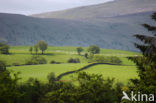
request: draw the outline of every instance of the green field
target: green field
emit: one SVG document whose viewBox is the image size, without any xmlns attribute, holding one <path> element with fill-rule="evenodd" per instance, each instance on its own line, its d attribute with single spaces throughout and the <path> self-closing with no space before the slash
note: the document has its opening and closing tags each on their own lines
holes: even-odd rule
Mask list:
<svg viewBox="0 0 156 103">
<path fill-rule="evenodd" d="M 76 48 L 77 47 L 56 47 L 50 46 L 47 51 L 46 51 L 44 55 L 40 55 L 43 56 L 48 62 L 49 64 L 51 60 L 54 60 L 58 62 L 67 63 L 67 60 L 72 57 L 75 58 L 79 58 L 82 64 L 83 63 L 87 63 L 88 61 L 82 56 L 77 55 Z M 6 61 L 7 65 L 9 65 L 9 66 L 15 63 L 22 65 L 25 64 L 26 60 L 27 60 L 32 56 L 29 51 L 29 47 L 31 46 L 13 46 L 12 48 L 11 46 L 10 53 L 12 54 L 6 55 L 0 54 L 0 60 L 2 60 Z M 135 65 L 130 61 L 129 61 L 124 57 L 131 56 L 139 55 L 139 53 L 126 51 L 117 50 L 105 49 L 101 49 L 101 51 L 99 55 L 110 56 L 117 56 L 121 58 L 123 62 L 123 64 L 128 65 Z M 83 47 L 84 51 L 82 54 L 86 52 L 87 52 L 87 48 L 85 46 L 84 49 Z"/>
<path fill-rule="evenodd" d="M 76 70 L 88 64 L 47 64 L 45 65 L 40 65 L 24 66 L 20 66 L 8 67 L 8 70 L 12 71 L 14 73 L 20 72 L 19 77 L 23 79 L 19 80 L 22 82 L 26 81 L 31 77 L 36 78 L 42 81 L 42 82 L 46 82 L 47 80 L 47 75 L 52 72 L 54 72 L 56 76 L 57 76 L 62 73 L 69 71 Z M 115 81 L 126 83 L 127 83 L 128 79 L 132 78 L 136 78 L 137 76 L 136 70 L 137 70 L 135 66 L 121 66 L 103 65 L 99 65 L 91 67 L 86 70 L 83 71 L 86 72 L 90 74 L 102 74 L 104 78 L 109 78 L 107 77 L 114 78 L 115 78 Z M 61 80 L 65 80 L 70 81 L 76 77 L 77 75 L 77 73 L 73 73 L 75 74 L 71 74 L 62 78 Z"/>
<path fill-rule="evenodd" d="M 89 69 L 83 71 L 88 73 L 91 74 L 101 74 L 106 80 L 109 76 L 109 78 L 115 78 L 115 81 L 118 82 L 127 83 L 129 79 L 133 78 L 137 78 L 138 77 L 137 74 L 137 70 L 135 66 L 117 66 L 109 65 L 105 65 L 101 64 L 103 65 L 97 65 L 89 68 Z M 72 77 L 73 81 L 77 76 L 77 73 L 73 73 L 75 74 L 71 74 L 67 76 L 65 76 L 61 79 L 63 80 L 71 80 Z"/>
<path fill-rule="evenodd" d="M 46 82 L 47 80 L 47 75 L 52 72 L 54 72 L 56 76 L 60 75 L 60 74 L 68 71 L 80 69 L 82 67 L 88 64 L 88 60 L 83 56 L 78 55 L 76 51 L 76 47 L 60 47 L 50 46 L 44 55 L 38 54 L 44 57 L 47 61 L 48 63 L 43 65 L 39 65 L 19 66 L 13 66 L 14 62 L 15 63 L 22 65 L 32 56 L 29 51 L 29 47 L 31 46 L 12 46 L 10 50 L 10 53 L 12 54 L 6 55 L 0 54 L 0 60 L 4 60 L 6 62 L 9 67 L 6 68 L 14 73 L 20 72 L 19 77 L 21 77 L 21 82 L 25 82 L 27 80 L 31 77 L 36 78 L 42 81 L 42 82 Z M 105 49 L 101 49 L 101 51 L 99 55 L 110 56 L 115 56 L 119 57 L 122 61 L 123 63 L 121 64 L 126 66 L 108 65 L 97 65 L 89 68 L 85 70 L 84 71 L 91 74 L 93 73 L 96 74 L 102 74 L 104 78 L 111 77 L 109 78 L 113 78 L 113 76 L 116 80 L 117 81 L 125 83 L 129 80 L 128 79 L 137 77 L 136 69 L 135 64 L 126 58 L 126 57 L 140 55 L 139 53 L 126 51 L 118 50 Z M 73 58 L 79 58 L 81 62 L 82 63 L 74 64 L 73 63 L 71 64 L 67 63 L 67 60 L 72 57 Z M 64 77 L 63 76 L 62 80 L 72 81 L 71 80 L 76 77 L 77 74 L 75 73 L 76 74 L 71 74 Z M 54 60 L 58 62 L 61 62 L 61 64 L 50 64 L 51 59 L 52 60 Z M 84 54 L 86 51 L 87 53 L 87 48 L 85 46 L 84 48 L 83 47 L 84 51 L 82 54 Z"/>
<path fill-rule="evenodd" d="M 20 66 L 8 67 L 8 70 L 12 71 L 14 73 L 20 72 L 19 77 L 23 79 L 21 79 L 22 83 L 23 81 L 27 81 L 30 77 L 36 78 L 42 81 L 42 82 L 46 82 L 47 80 L 47 75 L 52 72 L 54 72 L 56 76 L 57 76 L 62 73 L 73 70 L 76 70 L 86 65 L 87 64 L 46 64 L 44 65 L 38 65 L 24 66 Z"/>
</svg>

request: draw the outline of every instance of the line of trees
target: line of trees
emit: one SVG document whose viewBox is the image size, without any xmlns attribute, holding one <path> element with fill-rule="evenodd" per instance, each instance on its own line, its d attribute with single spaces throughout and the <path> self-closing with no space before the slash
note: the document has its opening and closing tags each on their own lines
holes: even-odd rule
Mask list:
<svg viewBox="0 0 156 103">
<path fill-rule="evenodd" d="M 99 54 L 100 52 L 100 48 L 98 46 L 94 45 L 90 45 L 88 49 L 88 52 L 94 55 L 95 54 Z M 85 50 L 81 47 L 77 47 L 79 48 L 76 48 L 78 55 L 81 55 L 81 51 L 82 52 Z M 88 54 L 85 53 L 85 57 L 87 58 Z"/>
<path fill-rule="evenodd" d="M 48 45 L 45 41 L 41 40 L 36 44 L 35 44 L 33 48 L 32 45 L 29 49 L 29 50 L 32 55 L 33 49 L 36 55 L 37 55 L 39 50 L 41 50 L 41 51 L 43 55 L 46 49 L 47 51 Z"/>
<path fill-rule="evenodd" d="M 99 55 L 95 55 L 92 59 L 91 57 L 91 62 L 102 63 L 107 63 L 114 64 L 118 64 L 118 65 L 122 64 L 122 62 L 119 57 L 113 56 L 105 56 Z"/>
</svg>

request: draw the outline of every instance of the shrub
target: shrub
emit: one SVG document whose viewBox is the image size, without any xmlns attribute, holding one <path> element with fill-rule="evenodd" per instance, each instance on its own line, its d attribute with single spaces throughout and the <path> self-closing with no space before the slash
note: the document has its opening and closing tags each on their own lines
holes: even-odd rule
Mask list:
<svg viewBox="0 0 156 103">
<path fill-rule="evenodd" d="M 4 61 L 0 60 L 0 73 L 6 71 L 6 63 Z"/>
<path fill-rule="evenodd" d="M 53 60 L 49 63 L 54 64 L 57 62 Z"/>
<path fill-rule="evenodd" d="M 116 88 L 115 82 L 114 84 L 114 79 L 103 79 L 102 75 L 92 74 L 93 75 L 86 74 L 84 71 L 83 73 L 79 73 L 78 76 L 77 80 L 79 84 L 78 86 L 72 85 L 74 84 L 67 83 L 53 82 L 53 85 L 54 89 L 49 90 L 45 97 L 44 102 L 47 103 L 119 103 L 121 100 L 122 96 L 123 96 L 120 88 L 122 87 L 119 84 Z M 118 90 L 117 88 L 118 86 Z"/>
<path fill-rule="evenodd" d="M 109 61 L 106 57 L 98 55 L 95 55 L 92 60 L 93 62 L 102 63 L 108 63 Z"/>
<path fill-rule="evenodd" d="M 42 64 L 46 64 L 47 62 L 45 58 L 40 56 L 32 56 L 30 60 L 26 61 L 26 65 L 33 65 Z"/>
<path fill-rule="evenodd" d="M 14 66 L 20 66 L 20 63 L 19 62 L 15 62 L 11 64 Z"/>
<path fill-rule="evenodd" d="M 18 90 L 18 86 L 17 81 L 20 79 L 16 76 L 18 76 L 18 74 L 13 74 L 11 77 L 11 73 L 8 71 L 3 71 L 5 72 L 0 72 L 0 103 L 18 103 L 17 101 L 20 97 L 20 96 L 24 94 L 25 93 L 20 93 Z"/>
<path fill-rule="evenodd" d="M 120 59 L 120 58 L 114 56 L 110 57 L 107 57 L 99 55 L 95 55 L 91 61 L 93 62 L 100 63 L 106 63 L 117 64 L 121 64 L 122 62 Z"/>
<path fill-rule="evenodd" d="M 61 64 L 61 62 L 57 62 L 53 60 L 49 63 L 52 64 Z"/>
<path fill-rule="evenodd" d="M 52 83 L 56 81 L 56 77 L 54 72 L 50 72 L 52 73 L 48 74 L 47 78 L 50 84 L 51 83 Z"/>
<path fill-rule="evenodd" d="M 84 56 L 87 60 L 88 58 L 88 53 L 85 53 Z"/>
<path fill-rule="evenodd" d="M 78 58 L 70 58 L 68 61 L 68 63 L 80 63 L 80 59 Z"/>
<path fill-rule="evenodd" d="M 114 57 L 110 57 L 110 62 L 114 64 L 121 64 L 122 62 L 120 59 L 120 58 L 113 56 Z"/>
<path fill-rule="evenodd" d="M 80 63 L 80 59 L 78 58 L 76 58 L 75 61 L 76 63 Z"/>
<path fill-rule="evenodd" d="M 89 53 L 88 58 L 88 60 L 92 62 L 94 55 L 95 54 Z"/>
<path fill-rule="evenodd" d="M 50 73 L 47 78 L 48 78 L 49 82 L 45 83 L 43 83 L 33 78 L 29 78 L 29 79 L 26 83 L 20 84 L 17 82 L 19 81 L 18 74 L 14 74 L 12 79 L 9 72 L 7 71 L 5 72 L 0 73 L 0 85 L 1 89 L 0 94 L 0 103 L 120 103 L 123 95 L 122 92 L 123 85 L 121 83 L 115 84 L 114 79 L 105 79 L 101 76 L 103 75 L 93 74 L 88 74 L 84 72 L 79 73 L 76 79 L 79 85 L 75 85 L 70 82 L 65 82 L 57 81 L 54 73 Z"/>
</svg>

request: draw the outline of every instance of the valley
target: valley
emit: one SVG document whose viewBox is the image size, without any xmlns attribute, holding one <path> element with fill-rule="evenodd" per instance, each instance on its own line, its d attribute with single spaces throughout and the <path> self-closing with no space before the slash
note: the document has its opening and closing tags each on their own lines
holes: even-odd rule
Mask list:
<svg viewBox="0 0 156 103">
<path fill-rule="evenodd" d="M 83 47 L 84 51 L 79 56 L 77 53 L 76 48 L 78 47 L 62 47 L 50 46 L 45 53 L 46 54 L 41 55 L 39 51 L 39 55 L 43 57 L 47 60 L 47 64 L 31 65 L 25 65 L 26 60 L 27 60 L 32 57 L 32 53 L 31 55 L 29 51 L 29 46 L 12 46 L 10 50 L 10 54 L 6 55 L 7 54 L 0 54 L 0 60 L 4 60 L 7 64 L 8 65 L 7 69 L 13 73 L 17 73 L 20 72 L 19 77 L 21 78 L 20 81 L 22 83 L 26 82 L 30 78 L 35 78 L 39 80 L 44 83 L 47 82 L 47 78 L 48 74 L 52 72 L 54 73 L 56 77 L 63 73 L 75 70 L 77 70 L 89 64 L 89 60 L 87 59 L 83 56 L 86 51 L 87 53 L 87 47 Z M 96 55 L 102 55 L 108 57 L 115 56 L 119 57 L 122 61 L 122 65 L 115 65 L 101 64 L 90 67 L 85 70 L 79 72 L 85 72 L 93 74 L 102 74 L 104 78 L 115 78 L 116 82 L 121 82 L 126 84 L 130 78 L 133 78 L 137 77 L 136 68 L 135 64 L 131 61 L 126 58 L 128 57 L 141 55 L 139 53 L 119 50 L 103 49 L 101 48 L 101 53 Z M 76 78 L 77 73 L 73 73 L 68 75 L 61 78 L 62 81 L 73 81 L 73 78 Z M 66 62 L 71 58 L 78 58 L 80 59 L 80 63 L 70 63 Z M 52 60 L 60 63 L 58 64 L 52 64 L 49 62 L 53 61 Z"/>
</svg>

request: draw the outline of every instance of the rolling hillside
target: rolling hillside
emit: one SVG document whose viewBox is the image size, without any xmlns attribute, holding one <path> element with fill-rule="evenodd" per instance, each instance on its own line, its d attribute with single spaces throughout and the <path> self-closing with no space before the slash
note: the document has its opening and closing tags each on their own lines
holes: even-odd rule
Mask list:
<svg viewBox="0 0 156 103">
<path fill-rule="evenodd" d="M 97 18 L 95 19 L 106 17 L 113 17 L 117 16 L 124 15 L 132 14 L 145 12 L 154 11 L 156 10 L 156 5 L 155 7 L 156 1 L 154 0 L 114 0 L 114 1 L 106 3 L 95 5 L 79 7 L 80 8 L 73 8 L 61 11 L 51 12 L 44 13 L 32 15 L 32 16 L 44 18 L 57 18 L 70 19 L 79 20 L 86 19 L 90 19 Z"/>
<path fill-rule="evenodd" d="M 49 45 L 62 46 L 88 46 L 94 44 L 100 46 L 101 48 L 116 49 L 135 51 L 137 51 L 133 45 L 134 42 L 137 42 L 133 36 L 134 34 L 138 33 L 149 34 L 139 24 L 146 23 L 152 23 L 150 16 L 156 9 L 155 5 L 156 1 L 154 0 L 115 0 L 117 1 L 96 5 L 94 5 L 76 8 L 71 9 L 63 11 L 54 12 L 32 15 L 36 17 L 14 14 L 10 14 L 0 13 L 0 41 L 5 42 L 11 45 L 31 45 L 35 44 L 38 40 L 45 40 Z"/>
</svg>

